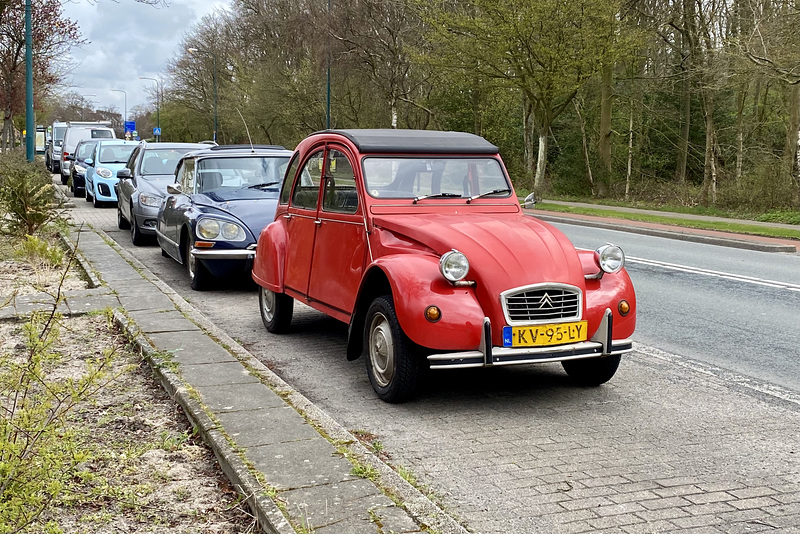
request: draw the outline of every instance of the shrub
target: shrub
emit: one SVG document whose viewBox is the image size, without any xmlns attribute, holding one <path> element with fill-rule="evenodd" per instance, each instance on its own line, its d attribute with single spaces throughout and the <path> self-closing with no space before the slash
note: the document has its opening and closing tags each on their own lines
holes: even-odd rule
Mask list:
<svg viewBox="0 0 800 534">
<path fill-rule="evenodd" d="M 9 151 L 0 155 L 0 227 L 4 232 L 19 235 L 33 235 L 41 228 L 57 220 L 61 214 L 60 206 L 55 202 L 52 178 L 40 164 L 26 161 L 22 154 L 17 151 Z"/>
</svg>

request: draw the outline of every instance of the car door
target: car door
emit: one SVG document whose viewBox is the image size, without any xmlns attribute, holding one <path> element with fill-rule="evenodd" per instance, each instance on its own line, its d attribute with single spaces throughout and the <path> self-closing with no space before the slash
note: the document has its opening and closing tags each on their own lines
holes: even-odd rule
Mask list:
<svg viewBox="0 0 800 534">
<path fill-rule="evenodd" d="M 132 153 L 125 168 L 129 171 L 130 177 L 122 179 L 118 182 L 118 207 L 126 220 L 131 221 L 132 217 L 130 206 L 134 188 L 132 181 L 136 171 L 137 163 L 143 150 L 141 146 L 137 146 Z"/>
<path fill-rule="evenodd" d="M 356 182 L 355 160 L 346 148 L 330 144 L 326 151 L 321 200 L 318 213 L 308 294 L 309 299 L 318 301 L 348 316 L 352 313 L 363 272 L 366 255 L 366 229 Z"/>
<path fill-rule="evenodd" d="M 284 273 L 284 284 L 287 289 L 303 296 L 307 296 L 316 229 L 319 223 L 317 218 L 318 204 L 324 159 L 324 147 L 321 147 L 306 158 L 295 180 L 290 201 L 287 212 L 283 215 L 287 231 L 288 243 Z"/>
<path fill-rule="evenodd" d="M 181 164 L 177 172 L 176 183 L 181 186 L 182 193 L 168 195 L 162 207 L 163 213 L 159 216 L 158 223 L 162 232 L 169 242 L 170 249 L 168 252 L 175 257 L 180 257 L 180 241 L 182 229 L 192 215 L 191 212 L 193 207 L 192 196 L 194 192 L 195 159 L 185 159 Z"/>
</svg>

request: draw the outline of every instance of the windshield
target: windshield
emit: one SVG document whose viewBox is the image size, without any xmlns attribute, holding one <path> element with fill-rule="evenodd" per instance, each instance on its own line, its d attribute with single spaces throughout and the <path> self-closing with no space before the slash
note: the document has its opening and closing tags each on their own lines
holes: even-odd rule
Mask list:
<svg viewBox="0 0 800 534">
<path fill-rule="evenodd" d="M 143 176 L 165 175 L 174 174 L 178 163 L 185 153 L 196 149 L 194 148 L 174 148 L 172 149 L 146 149 L 144 155 L 141 170 Z"/>
<path fill-rule="evenodd" d="M 112 164 L 115 163 L 126 163 L 130 155 L 136 147 L 136 145 L 106 145 L 101 147 L 100 153 L 98 159 L 100 163 Z"/>
<path fill-rule="evenodd" d="M 427 196 L 460 197 L 467 198 L 496 191 L 494 197 L 509 197 L 511 187 L 499 161 L 491 157 L 471 158 L 466 157 L 458 158 L 372 157 L 366 157 L 362 162 L 364 174 L 365 188 L 369 195 L 375 198 L 400 198 L 413 199 Z"/>
<path fill-rule="evenodd" d="M 91 132 L 91 138 L 114 138 L 114 133 L 110 130 L 98 130 L 92 129 Z"/>
<path fill-rule="evenodd" d="M 81 142 L 77 149 L 77 153 L 76 157 L 81 160 L 84 160 L 89 157 L 96 146 L 97 142 Z"/>
<path fill-rule="evenodd" d="M 66 127 L 55 127 L 53 130 L 53 135 L 55 143 L 59 146 L 60 146 L 63 140 L 65 132 L 66 132 Z"/>
<path fill-rule="evenodd" d="M 289 160 L 289 156 L 261 156 L 205 158 L 198 162 L 197 171 L 198 191 L 202 193 L 222 189 L 260 188 L 278 191 Z"/>
</svg>

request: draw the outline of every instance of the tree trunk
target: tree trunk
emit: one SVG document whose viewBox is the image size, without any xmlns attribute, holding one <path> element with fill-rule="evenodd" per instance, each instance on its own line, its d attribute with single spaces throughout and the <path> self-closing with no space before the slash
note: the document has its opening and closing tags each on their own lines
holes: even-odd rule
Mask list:
<svg viewBox="0 0 800 534">
<path fill-rule="evenodd" d="M 634 107 L 632 104 L 630 109 L 629 126 L 628 150 L 627 167 L 625 193 L 625 201 L 629 199 L 630 186 L 632 171 L 633 152 L 634 132 Z"/>
<path fill-rule="evenodd" d="M 682 124 L 681 131 L 681 136 L 678 145 L 678 155 L 675 176 L 675 181 L 681 184 L 685 184 L 687 167 L 689 144 L 691 113 L 691 98 L 689 74 L 685 68 L 682 73 L 682 115 L 681 120 Z"/>
<path fill-rule="evenodd" d="M 541 126 L 540 127 L 538 135 L 539 139 L 538 154 L 536 168 L 536 172 L 534 180 L 534 190 L 539 194 L 543 187 L 544 177 L 546 168 L 547 154 L 548 132 L 549 128 Z"/>
<path fill-rule="evenodd" d="M 744 154 L 744 135 L 743 114 L 746 101 L 747 91 L 747 83 L 741 83 L 739 89 L 737 96 L 736 138 L 737 143 L 736 150 L 736 165 L 735 178 L 736 184 L 740 184 L 742 173 Z"/>
<path fill-rule="evenodd" d="M 534 125 L 533 106 L 531 101 L 523 94 L 523 130 L 524 154 L 527 185 L 533 187 L 535 183 L 534 179 L 535 173 L 534 142 Z"/>
<path fill-rule="evenodd" d="M 612 114 L 613 92 L 613 65 L 605 65 L 602 70 L 601 77 L 601 96 L 600 127 L 598 143 L 598 156 L 600 160 L 600 169 L 597 182 L 597 196 L 604 197 L 608 195 L 611 184 L 612 162 Z"/>
<path fill-rule="evenodd" d="M 716 204 L 716 192 L 717 174 L 715 154 L 715 126 L 713 116 L 714 107 L 713 98 L 708 88 L 701 88 L 703 95 L 703 101 L 706 136 L 705 152 L 704 173 L 701 195 L 701 203 L 705 206 L 709 206 L 709 192 L 711 192 L 711 204 Z"/>
<path fill-rule="evenodd" d="M 587 177 L 590 185 L 592 197 L 595 195 L 595 185 L 592 172 L 590 159 L 588 149 L 588 142 L 586 133 L 585 122 L 580 110 L 580 106 L 577 99 L 573 101 L 580 125 L 582 138 L 583 153 L 587 172 Z"/>
</svg>

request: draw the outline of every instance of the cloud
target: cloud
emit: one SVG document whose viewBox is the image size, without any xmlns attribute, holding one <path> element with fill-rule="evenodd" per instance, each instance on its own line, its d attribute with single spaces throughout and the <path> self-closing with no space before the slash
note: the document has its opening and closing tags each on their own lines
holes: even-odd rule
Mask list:
<svg viewBox="0 0 800 534">
<path fill-rule="evenodd" d="M 149 80 L 140 80 L 139 75 L 155 78 L 163 77 L 168 61 L 180 53 L 178 48 L 186 32 L 204 16 L 218 9 L 225 9 L 228 3 L 202 0 L 171 0 L 169 7 L 156 7 L 130 0 L 99 0 L 95 3 L 88 0 L 79 0 L 64 3 L 64 15 L 77 22 L 85 39 L 91 41 L 79 48 L 72 48 L 68 62 L 72 70 L 67 79 L 73 90 L 85 95 L 99 108 L 114 107 L 122 113 L 127 100 L 127 110 L 138 104 L 144 104 L 152 100 L 149 96 L 155 84 Z M 126 95 L 111 90 L 124 90 Z"/>
</svg>

